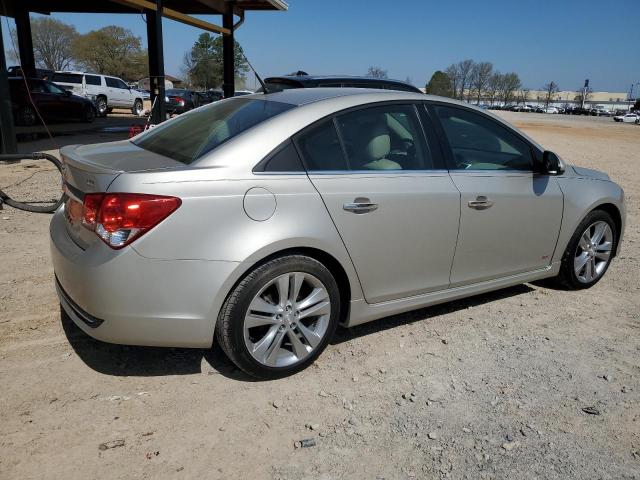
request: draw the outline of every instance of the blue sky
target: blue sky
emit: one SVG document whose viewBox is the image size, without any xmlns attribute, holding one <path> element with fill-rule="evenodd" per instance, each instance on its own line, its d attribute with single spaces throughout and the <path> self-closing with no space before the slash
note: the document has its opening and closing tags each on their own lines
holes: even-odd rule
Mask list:
<svg viewBox="0 0 640 480">
<path fill-rule="evenodd" d="M 537 89 L 550 80 L 555 80 L 563 90 L 577 90 L 588 77 L 593 89 L 628 92 L 632 83 L 640 82 L 640 0 L 517 0 L 459 0 L 452 2 L 429 0 L 329 0 L 323 1 L 289 0 L 290 11 L 283 13 L 250 12 L 236 36 L 255 68 L 264 76 L 287 73 L 299 69 L 318 74 L 365 74 L 369 66 L 374 65 L 387 69 L 390 77 L 403 80 L 408 77 L 418 86 L 423 86 L 434 71 L 466 58 L 491 61 L 498 70 L 518 72 L 526 88 Z M 163 22 L 165 37 L 165 67 L 167 73 L 180 76 L 183 56 L 201 31 L 169 20 Z M 72 24 L 82 33 L 111 24 L 117 24 L 130 29 L 145 40 L 146 30 L 142 15 L 106 15 L 54 14 L 56 18 Z M 201 17 L 220 25 L 220 16 Z"/>
</svg>

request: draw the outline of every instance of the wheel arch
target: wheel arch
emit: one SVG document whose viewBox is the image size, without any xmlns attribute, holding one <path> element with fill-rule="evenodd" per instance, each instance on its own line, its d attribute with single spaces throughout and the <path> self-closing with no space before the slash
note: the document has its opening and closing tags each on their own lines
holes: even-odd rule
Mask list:
<svg viewBox="0 0 640 480">
<path fill-rule="evenodd" d="M 228 290 L 225 295 L 225 300 L 248 273 L 254 270 L 260 266 L 276 258 L 291 255 L 303 255 L 311 258 L 323 264 L 331 273 L 337 282 L 340 295 L 341 305 L 340 323 L 344 323 L 348 317 L 349 311 L 349 305 L 352 298 L 352 294 L 350 280 L 346 270 L 339 260 L 331 254 L 321 249 L 313 247 L 291 247 L 282 249 L 269 254 L 249 264 L 238 278 Z"/>
<path fill-rule="evenodd" d="M 612 249 L 613 257 L 617 256 L 617 246 L 620 242 L 622 233 L 623 223 L 622 218 L 622 214 L 619 209 L 615 204 L 611 203 L 603 203 L 596 206 L 589 211 L 585 216 L 594 211 L 600 210 L 605 212 L 609 214 L 614 221 L 616 229 L 616 246 Z"/>
</svg>

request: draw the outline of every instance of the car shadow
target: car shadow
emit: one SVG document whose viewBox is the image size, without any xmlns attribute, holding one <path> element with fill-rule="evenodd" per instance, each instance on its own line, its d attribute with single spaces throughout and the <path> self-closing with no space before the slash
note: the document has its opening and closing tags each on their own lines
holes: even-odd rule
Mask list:
<svg viewBox="0 0 640 480">
<path fill-rule="evenodd" d="M 390 316 L 371 322 L 349 328 L 339 328 L 330 343 L 335 345 L 350 341 L 350 340 L 382 331 L 413 323 L 419 321 L 425 321 L 438 316 L 495 301 L 528 293 L 536 290 L 527 284 L 522 284 L 511 287 L 433 306 L 419 309 L 396 315 Z"/>
<path fill-rule="evenodd" d="M 259 381 L 240 370 L 228 359 L 216 343 L 211 349 L 200 349 L 128 346 L 105 343 L 91 337 L 85 333 L 65 314 L 61 314 L 61 323 L 66 336 L 75 353 L 90 368 L 99 373 L 114 376 L 139 376 L 144 377 L 178 375 L 188 375 L 206 373 L 213 375 L 219 374 L 230 379 L 245 382 Z M 531 286 L 523 284 L 497 291 L 387 317 L 373 322 L 350 328 L 339 328 L 330 343 L 336 345 L 364 336 L 431 318 L 498 300 L 528 293 L 535 290 Z"/>
<path fill-rule="evenodd" d="M 239 369 L 228 359 L 217 344 L 208 349 L 126 346 L 106 343 L 95 339 L 85 333 L 65 314 L 61 314 L 61 323 L 65 334 L 74 351 L 87 366 L 95 371 L 106 375 L 117 376 L 137 376 L 148 377 L 155 376 L 188 375 L 206 373 L 213 375 L 219 374 L 234 380 L 245 381 L 256 381 Z"/>
</svg>

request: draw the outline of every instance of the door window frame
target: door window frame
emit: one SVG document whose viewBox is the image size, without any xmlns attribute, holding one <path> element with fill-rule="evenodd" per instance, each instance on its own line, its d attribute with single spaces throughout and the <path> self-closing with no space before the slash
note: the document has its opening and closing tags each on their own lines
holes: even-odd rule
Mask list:
<svg viewBox="0 0 640 480">
<path fill-rule="evenodd" d="M 423 106 L 423 102 L 419 100 L 394 100 L 390 101 L 379 101 L 350 107 L 330 114 L 312 123 L 290 137 L 291 138 L 307 174 L 322 175 L 374 175 L 378 176 L 401 175 L 405 176 L 415 174 L 425 173 L 446 172 L 447 168 L 445 160 L 442 154 L 442 149 L 436 130 L 436 126 L 428 115 L 423 115 L 420 111 L 426 111 Z M 318 170 L 310 169 L 299 143 L 300 137 L 312 130 L 324 122 L 331 122 L 339 140 L 345 163 L 349 167 L 348 157 L 340 130 L 336 123 L 339 116 L 356 111 L 372 108 L 400 105 L 413 108 L 418 122 L 419 129 L 418 133 L 422 138 L 430 153 L 434 168 L 429 169 L 413 170 Z"/>
<path fill-rule="evenodd" d="M 515 129 L 511 128 L 482 111 L 480 111 L 461 105 L 438 101 L 423 101 L 423 109 L 425 113 L 430 119 L 438 139 L 443 156 L 445 160 L 446 167 L 451 174 L 470 173 L 478 175 L 487 176 L 523 174 L 526 175 L 546 175 L 542 169 L 542 160 L 543 152 L 528 139 Z M 516 137 L 528 146 L 531 156 L 532 170 L 508 169 L 458 169 L 455 164 L 452 150 L 447 136 L 435 108 L 437 106 L 441 106 L 469 112 L 484 117 L 487 121 L 491 121 L 500 128 Z"/>
</svg>

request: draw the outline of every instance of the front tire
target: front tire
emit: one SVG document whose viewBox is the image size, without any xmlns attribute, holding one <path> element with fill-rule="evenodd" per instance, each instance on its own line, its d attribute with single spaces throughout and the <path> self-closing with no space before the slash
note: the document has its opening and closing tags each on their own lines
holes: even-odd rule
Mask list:
<svg viewBox="0 0 640 480">
<path fill-rule="evenodd" d="M 95 119 L 96 115 L 94 108 L 91 105 L 87 105 L 84 107 L 82 119 L 85 123 L 93 123 Z"/>
<path fill-rule="evenodd" d="M 618 241 L 615 223 L 612 218 L 607 212 L 600 210 L 594 210 L 588 214 L 578 226 L 570 240 L 562 258 L 561 268 L 557 280 L 562 286 L 573 290 L 590 288 L 598 282 L 603 277 L 611 262 Z"/>
<path fill-rule="evenodd" d="M 315 259 L 301 255 L 290 255 L 271 260 L 253 270 L 235 287 L 226 300 L 220 312 L 216 327 L 216 339 L 228 357 L 241 369 L 250 375 L 262 379 L 270 379 L 284 377 L 302 370 L 312 363 L 324 350 L 335 331 L 340 315 L 340 297 L 337 282 L 329 270 Z"/>
<path fill-rule="evenodd" d="M 33 126 L 37 121 L 37 115 L 35 111 L 31 106 L 27 105 L 20 108 L 17 113 L 16 123 L 21 126 Z"/>
</svg>

